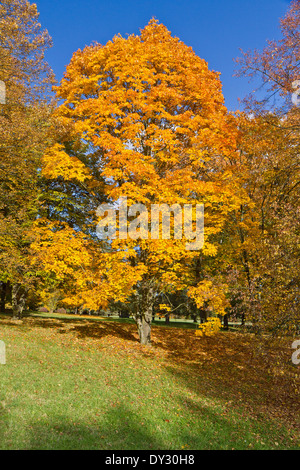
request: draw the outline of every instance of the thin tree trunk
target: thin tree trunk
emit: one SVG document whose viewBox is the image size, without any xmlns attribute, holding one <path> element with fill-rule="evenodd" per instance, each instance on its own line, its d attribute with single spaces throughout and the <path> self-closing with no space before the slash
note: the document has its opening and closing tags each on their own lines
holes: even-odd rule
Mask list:
<svg viewBox="0 0 300 470">
<path fill-rule="evenodd" d="M 18 319 L 22 318 L 23 311 L 25 307 L 26 299 L 26 289 L 19 283 L 14 283 L 12 286 L 12 303 L 13 317 L 14 319 Z"/>
<path fill-rule="evenodd" d="M 200 321 L 201 324 L 206 322 L 207 320 L 207 313 L 205 309 L 201 308 L 199 309 Z"/>
<path fill-rule="evenodd" d="M 7 283 L 2 281 L 1 283 L 0 281 L 0 311 L 1 313 L 5 313 L 6 298 L 7 290 Z"/>
<path fill-rule="evenodd" d="M 223 318 L 223 321 L 224 329 L 227 330 L 229 329 L 228 314 L 225 314 Z"/>
</svg>

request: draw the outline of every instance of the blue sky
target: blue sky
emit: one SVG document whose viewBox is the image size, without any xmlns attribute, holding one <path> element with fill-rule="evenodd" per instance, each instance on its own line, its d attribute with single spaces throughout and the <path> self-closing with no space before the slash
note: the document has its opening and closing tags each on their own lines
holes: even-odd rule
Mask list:
<svg viewBox="0 0 300 470">
<path fill-rule="evenodd" d="M 233 77 L 236 66 L 233 59 L 241 55 L 239 49 L 247 50 L 262 49 L 265 45 L 267 39 L 276 39 L 280 38 L 279 19 L 285 15 L 290 2 L 286 0 L 150 0 L 143 1 L 130 0 L 31 0 L 36 3 L 40 14 L 40 21 L 43 28 L 48 30 L 54 42 L 53 48 L 47 53 L 47 59 L 59 82 L 75 50 L 81 49 L 95 41 L 105 44 L 120 32 L 123 37 L 133 33 L 137 35 L 153 16 L 162 23 L 176 36 L 195 51 L 201 57 L 207 61 L 210 69 L 220 72 L 225 102 L 229 110 L 241 109 L 237 98 L 243 98 L 248 92 L 253 90 L 254 85 L 248 83 L 248 79 Z"/>
</svg>

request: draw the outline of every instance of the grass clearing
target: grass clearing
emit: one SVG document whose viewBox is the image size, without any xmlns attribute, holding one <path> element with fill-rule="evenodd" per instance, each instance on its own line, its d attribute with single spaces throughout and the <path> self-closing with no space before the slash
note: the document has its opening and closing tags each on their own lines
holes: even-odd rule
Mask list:
<svg viewBox="0 0 300 470">
<path fill-rule="evenodd" d="M 13 321 L 4 316 L 0 318 L 0 339 L 6 343 L 7 363 L 0 366 L 0 449 L 60 449 L 152 450 L 245 449 L 299 449 L 299 368 L 291 363 L 290 341 L 276 347 L 267 343 L 258 348 L 257 339 L 251 335 L 225 331 L 212 338 L 197 338 L 192 328 L 153 326 L 153 346 L 149 348 L 139 345 L 135 324 L 130 321 L 87 318 L 30 316 L 21 321 Z"/>
</svg>

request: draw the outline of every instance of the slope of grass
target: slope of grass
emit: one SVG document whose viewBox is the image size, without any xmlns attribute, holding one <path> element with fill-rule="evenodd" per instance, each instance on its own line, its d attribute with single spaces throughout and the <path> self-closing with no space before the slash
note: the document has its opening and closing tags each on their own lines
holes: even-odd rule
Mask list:
<svg viewBox="0 0 300 470">
<path fill-rule="evenodd" d="M 41 318 L 32 316 L 20 321 L 13 321 L 5 317 L 0 317 L 0 339 L 6 343 L 7 363 L 0 366 L 0 449 L 104 449 L 108 450 L 235 449 L 297 449 L 299 445 L 298 368 L 290 363 L 288 347 L 273 349 L 266 345 L 259 349 L 253 336 L 222 332 L 215 338 L 197 338 L 192 329 L 153 327 L 153 347 L 142 347 L 137 340 L 136 328 L 131 322 L 78 318 Z"/>
</svg>

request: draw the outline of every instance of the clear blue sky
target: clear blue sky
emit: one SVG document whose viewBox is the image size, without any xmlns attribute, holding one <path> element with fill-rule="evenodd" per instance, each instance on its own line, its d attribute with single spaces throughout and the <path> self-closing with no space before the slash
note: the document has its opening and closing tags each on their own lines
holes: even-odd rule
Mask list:
<svg viewBox="0 0 300 470">
<path fill-rule="evenodd" d="M 47 59 L 59 82 L 75 50 L 81 49 L 95 41 L 104 44 L 119 32 L 124 37 L 132 33 L 137 34 L 154 16 L 176 36 L 195 51 L 201 57 L 207 61 L 210 69 L 220 72 L 226 106 L 231 110 L 239 109 L 238 98 L 242 98 L 253 89 L 254 84 L 249 84 L 247 79 L 233 77 L 236 66 L 233 59 L 240 56 L 239 48 L 246 50 L 264 47 L 267 39 L 276 39 L 280 38 L 279 19 L 285 15 L 290 3 L 285 0 L 144 0 L 31 0 L 31 3 L 36 3 L 40 14 L 40 21 L 44 29 L 48 30 L 55 44 L 47 55 Z"/>
</svg>

